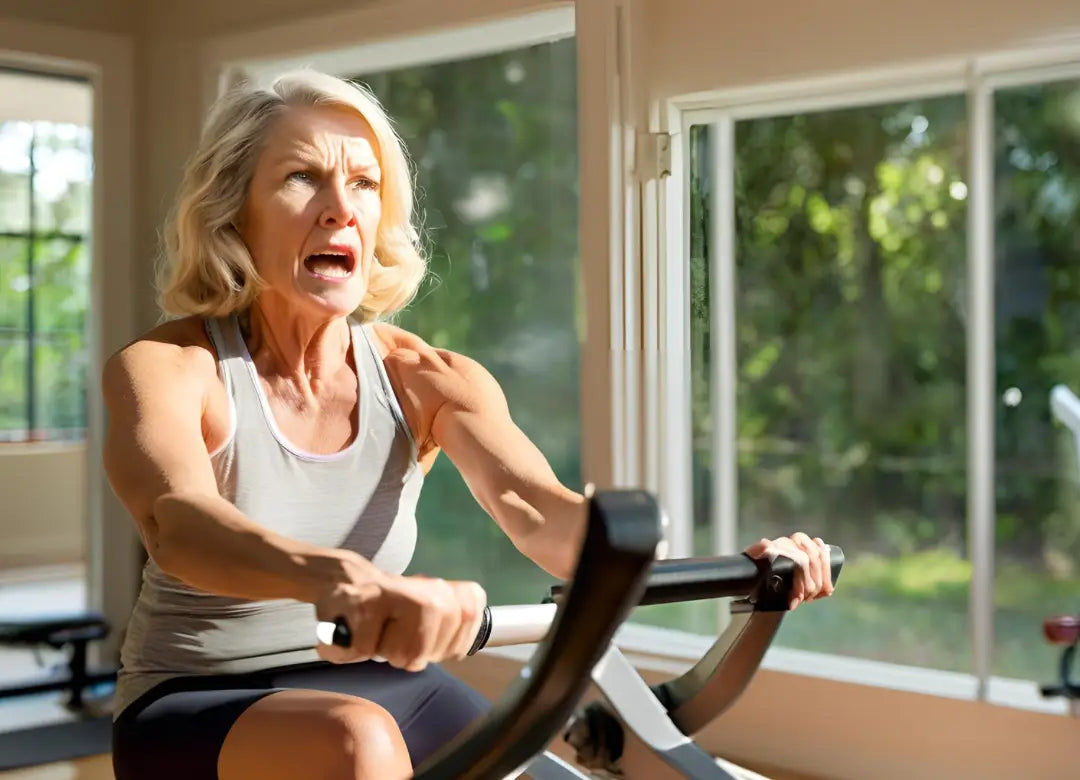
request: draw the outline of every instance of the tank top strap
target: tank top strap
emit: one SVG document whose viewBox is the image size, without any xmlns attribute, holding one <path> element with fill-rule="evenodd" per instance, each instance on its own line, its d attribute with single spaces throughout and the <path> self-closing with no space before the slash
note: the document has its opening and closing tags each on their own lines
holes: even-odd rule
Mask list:
<svg viewBox="0 0 1080 780">
<path fill-rule="evenodd" d="M 388 375 L 378 344 L 378 339 L 372 323 L 360 324 L 353 321 L 352 326 L 355 344 L 367 346 L 357 350 L 358 370 L 363 372 L 366 386 L 378 389 L 378 400 L 389 409 L 399 427 L 415 451 L 416 447 L 412 432 Z M 367 356 L 362 361 L 360 356 Z"/>
<path fill-rule="evenodd" d="M 236 379 L 243 375 L 245 349 L 240 340 L 238 323 L 234 314 L 224 317 L 212 317 L 204 319 L 205 329 L 216 351 L 219 370 L 225 384 L 227 392 L 230 397 L 234 396 Z"/>
<path fill-rule="evenodd" d="M 209 319 L 208 330 L 218 352 L 219 371 L 223 377 L 229 397 L 237 404 L 239 417 L 262 416 L 268 432 L 274 433 L 275 427 L 271 410 L 259 385 L 259 380 L 243 337 L 238 317 L 234 314 L 226 317 Z"/>
</svg>

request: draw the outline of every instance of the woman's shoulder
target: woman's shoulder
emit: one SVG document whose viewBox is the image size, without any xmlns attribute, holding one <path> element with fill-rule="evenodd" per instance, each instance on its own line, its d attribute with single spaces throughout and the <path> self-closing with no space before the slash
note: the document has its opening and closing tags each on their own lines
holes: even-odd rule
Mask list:
<svg viewBox="0 0 1080 780">
<path fill-rule="evenodd" d="M 383 358 L 398 348 L 409 347 L 416 348 L 424 342 L 416 335 L 396 325 L 382 321 L 375 321 L 368 324 L 369 332 L 374 336 L 374 341 Z"/>
<path fill-rule="evenodd" d="M 434 383 L 446 391 L 446 380 L 473 385 L 473 389 L 487 391 L 497 384 L 493 377 L 481 363 L 466 355 L 449 349 L 433 346 L 418 335 L 396 326 L 385 323 L 377 323 L 373 326 L 388 373 L 402 385 L 420 382 L 421 386 Z"/>
<path fill-rule="evenodd" d="M 397 357 L 403 353 L 411 355 L 426 357 L 437 357 L 447 360 L 464 360 L 464 356 L 447 349 L 435 347 L 419 335 L 393 324 L 385 322 L 375 322 L 370 325 L 384 359 L 393 352 Z"/>
<path fill-rule="evenodd" d="M 144 332 L 112 354 L 105 363 L 105 374 L 143 374 L 152 373 L 160 378 L 197 380 L 210 379 L 217 376 L 216 361 L 216 352 L 206 330 L 203 318 L 198 317 L 187 317 L 164 322 Z"/>
</svg>

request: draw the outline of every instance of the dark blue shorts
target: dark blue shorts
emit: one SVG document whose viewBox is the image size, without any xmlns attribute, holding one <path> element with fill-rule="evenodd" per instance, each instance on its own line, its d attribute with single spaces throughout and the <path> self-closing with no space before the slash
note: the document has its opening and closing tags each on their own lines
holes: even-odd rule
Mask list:
<svg viewBox="0 0 1080 780">
<path fill-rule="evenodd" d="M 421 672 L 407 672 L 383 663 L 371 661 L 352 664 L 313 663 L 247 674 L 177 678 L 158 685 L 124 709 L 113 725 L 113 763 L 116 780 L 216 780 L 218 756 L 229 730 L 246 708 L 265 696 L 281 690 L 306 689 L 350 694 L 375 702 L 391 713 L 401 730 L 414 767 L 490 708 L 490 703 L 477 692 L 438 666 L 430 666 Z"/>
</svg>

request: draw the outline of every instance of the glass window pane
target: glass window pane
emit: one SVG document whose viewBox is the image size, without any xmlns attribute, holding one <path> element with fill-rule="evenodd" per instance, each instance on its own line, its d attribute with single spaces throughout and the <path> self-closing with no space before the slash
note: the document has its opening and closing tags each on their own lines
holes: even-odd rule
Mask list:
<svg viewBox="0 0 1080 780">
<path fill-rule="evenodd" d="M 971 668 L 967 623 L 970 567 L 966 554 L 966 327 L 966 130 L 964 97 L 953 97 L 742 122 L 736 126 L 736 319 L 738 371 L 739 537 L 742 544 L 803 529 L 841 545 L 849 558 L 836 596 L 786 620 L 777 641 L 780 645 L 953 670 Z"/>
<path fill-rule="evenodd" d="M 0 237 L 0 441 L 21 440 L 26 437 L 28 421 L 27 394 L 27 293 L 29 286 L 29 277 L 27 273 L 27 240 Z"/>
<path fill-rule="evenodd" d="M 24 333 L 5 330 L 0 332 L 0 441 L 24 441 L 28 435 L 27 374 L 27 339 Z"/>
<path fill-rule="evenodd" d="M 34 243 L 34 282 L 35 330 L 43 336 L 58 330 L 84 332 L 90 285 L 89 254 L 84 241 L 39 240 Z"/>
<path fill-rule="evenodd" d="M 995 95 L 996 182 L 995 189 L 997 425 L 996 436 L 996 481 L 995 646 L 993 669 L 996 674 L 1051 683 L 1056 677 L 1058 649 L 1042 640 L 1042 620 L 1057 614 L 1075 614 L 1080 603 L 1080 476 L 1076 438 L 1051 412 L 1050 393 L 1059 384 L 1080 395 L 1080 148 L 1080 82 L 1073 81 L 1002 90 Z"/>
<path fill-rule="evenodd" d="M 739 121 L 735 128 L 735 291 L 739 545 L 804 530 L 843 547 L 848 558 L 836 597 L 804 607 L 785 621 L 776 642 L 782 646 L 954 670 L 970 669 L 967 614 L 970 568 L 966 555 L 965 373 L 966 163 L 964 98 L 956 97 Z M 707 401 L 710 377 L 725 371 L 695 369 L 695 485 L 706 485 L 715 470 L 707 445 L 712 430 Z M 709 331 L 706 265 L 699 266 L 692 308 L 696 357 L 707 353 Z M 695 226 L 703 264 L 717 261 L 705 246 L 712 203 L 707 159 L 696 156 L 701 202 Z M 707 488 L 697 487 L 695 515 L 708 514 Z"/>
<path fill-rule="evenodd" d="M 27 293 L 30 283 L 28 271 L 28 240 L 21 238 L 0 237 L 0 332 L 16 331 L 21 332 L 27 330 Z"/>
<path fill-rule="evenodd" d="M 49 439 L 81 438 L 85 423 L 85 399 L 88 363 L 85 339 L 85 324 L 89 283 L 89 261 L 85 243 L 62 240 L 37 240 L 35 244 L 34 264 L 35 398 L 35 437 Z"/>
<path fill-rule="evenodd" d="M 71 124 L 35 122 L 33 136 L 35 228 L 39 233 L 55 231 L 83 234 L 89 230 L 90 222 L 92 168 L 91 129 Z"/>
<path fill-rule="evenodd" d="M 0 232 L 25 232 L 29 230 L 30 212 L 30 142 L 33 135 L 33 126 L 30 122 L 14 121 L 0 122 Z"/>
<path fill-rule="evenodd" d="M 85 428 L 86 381 L 88 356 L 81 331 L 68 330 L 36 334 L 34 367 L 36 372 L 35 393 L 36 418 L 35 438 L 54 440 L 81 439 Z"/>
<path fill-rule="evenodd" d="M 424 234 L 430 249 L 430 278 L 398 323 L 435 344 L 470 356 L 489 368 L 505 390 L 515 421 L 541 449 L 564 484 L 580 490 L 579 343 L 577 208 L 578 200 L 575 51 L 573 38 L 487 56 L 362 76 L 393 117 L 414 161 Z M 421 527 L 417 553 L 410 571 L 480 580 L 493 602 L 536 602 L 552 579 L 518 552 L 484 513 L 449 460 L 441 455 L 423 489 L 418 515 Z"/>
</svg>

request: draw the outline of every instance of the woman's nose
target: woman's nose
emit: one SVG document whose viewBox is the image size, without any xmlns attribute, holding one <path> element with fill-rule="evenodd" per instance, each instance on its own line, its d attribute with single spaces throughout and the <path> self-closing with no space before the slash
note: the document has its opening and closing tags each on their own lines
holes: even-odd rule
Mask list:
<svg viewBox="0 0 1080 780">
<path fill-rule="evenodd" d="M 346 226 L 355 222 L 355 213 L 344 187 L 339 185 L 335 185 L 326 188 L 324 195 L 325 202 L 321 211 L 319 222 L 323 227 L 337 227 Z"/>
</svg>

